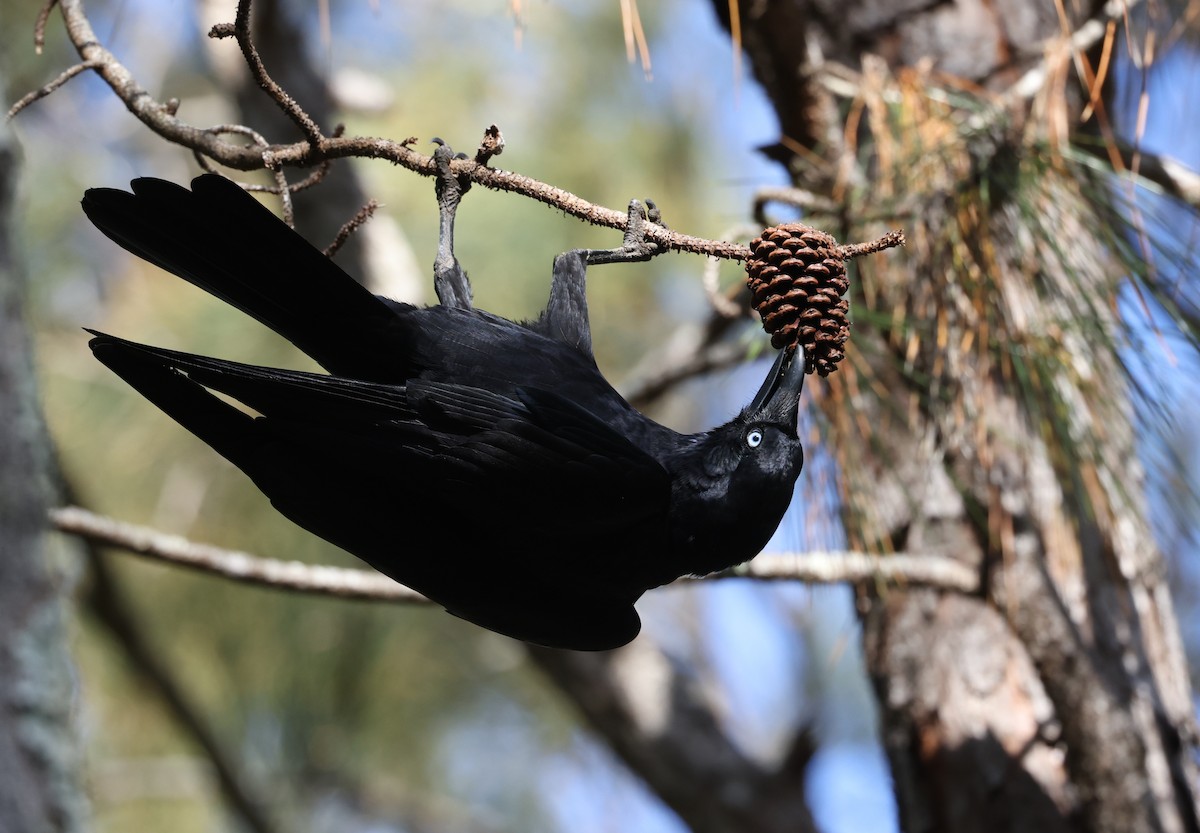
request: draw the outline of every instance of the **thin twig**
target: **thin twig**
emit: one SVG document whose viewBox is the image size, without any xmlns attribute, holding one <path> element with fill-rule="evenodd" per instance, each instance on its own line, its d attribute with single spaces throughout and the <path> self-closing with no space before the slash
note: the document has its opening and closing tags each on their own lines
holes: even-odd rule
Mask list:
<svg viewBox="0 0 1200 833">
<path fill-rule="evenodd" d="M 39 12 L 35 22 L 34 31 L 34 44 L 36 54 L 41 55 L 44 49 L 45 35 L 46 29 L 50 15 L 57 4 L 59 0 L 46 0 Z"/>
<path fill-rule="evenodd" d="M 257 84 L 299 128 L 313 149 L 318 151 L 325 139 L 318 125 L 282 87 L 270 77 L 252 39 L 251 22 L 252 0 L 239 0 L 234 25 L 214 25 L 209 34 L 215 38 L 234 37 Z"/>
<path fill-rule="evenodd" d="M 11 119 L 26 107 L 38 100 L 47 96 L 76 76 L 86 71 L 94 69 L 99 65 L 93 60 L 79 62 L 67 69 L 54 79 L 39 89 L 28 93 L 10 107 L 6 115 L 6 119 Z"/>
<path fill-rule="evenodd" d="M 322 251 L 326 257 L 332 257 L 345 243 L 354 232 L 371 218 L 379 207 L 378 200 L 370 199 L 355 215 L 354 217 L 342 226 L 332 242 Z"/>
<path fill-rule="evenodd" d="M 145 556 L 242 582 L 301 592 L 365 600 L 407 603 L 431 603 L 424 596 L 376 572 L 270 559 L 189 541 L 182 537 L 104 517 L 75 506 L 50 510 L 50 520 L 57 530 Z M 966 566 L 942 557 L 899 554 L 877 556 L 853 551 L 785 554 L 766 554 L 740 567 L 702 579 L 682 579 L 708 581 L 724 578 L 751 578 L 767 580 L 793 580 L 813 583 L 876 582 L 929 586 L 957 592 L 975 592 L 979 585 L 978 576 Z"/>
<path fill-rule="evenodd" d="M 840 256 L 847 260 L 874 253 L 898 246 L 906 246 L 906 240 L 903 230 L 892 230 L 876 240 L 864 243 L 841 245 L 838 249 Z"/>
<path fill-rule="evenodd" d="M 710 257 L 705 260 L 702 276 L 702 283 L 705 293 L 710 305 L 716 314 L 729 318 L 738 318 L 747 314 L 748 309 L 735 301 L 725 292 L 720 289 L 719 281 L 720 259 Z"/>
<path fill-rule="evenodd" d="M 293 194 L 307 189 L 316 185 L 325 179 L 331 169 L 332 164 L 332 160 L 324 160 L 305 178 L 297 182 L 288 184 L 287 189 Z M 275 192 L 271 189 L 263 189 L 273 193 Z"/>
<path fill-rule="evenodd" d="M 206 132 L 218 136 L 229 134 L 242 135 L 251 139 L 258 148 L 269 151 L 270 144 L 263 135 L 251 128 L 240 124 L 222 124 L 206 128 Z M 199 166 L 207 172 L 218 173 L 203 153 L 194 149 L 193 154 Z M 244 183 L 239 183 L 244 188 L 248 190 L 252 187 Z"/>
</svg>

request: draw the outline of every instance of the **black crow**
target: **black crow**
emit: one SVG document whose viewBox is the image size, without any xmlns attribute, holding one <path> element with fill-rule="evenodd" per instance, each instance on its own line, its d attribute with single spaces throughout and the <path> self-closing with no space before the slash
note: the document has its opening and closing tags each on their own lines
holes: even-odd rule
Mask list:
<svg viewBox="0 0 1200 833">
<path fill-rule="evenodd" d="M 632 202 L 624 246 L 614 250 L 572 250 L 555 258 L 549 304 L 536 320 L 518 323 L 472 307 L 469 283 L 453 252 L 453 214 L 468 183 L 450 172 L 450 149 L 439 146 L 437 190 L 443 225 L 434 278 L 441 305 L 422 308 L 373 295 L 237 185 L 214 174 L 196 178 L 190 190 L 159 179 L 134 179 L 131 192 L 90 188 L 81 204 L 100 231 L 132 253 L 194 284 L 264 323 L 318 362 L 330 375 L 253 366 L 147 346 L 95 332 L 90 345 L 96 357 L 166 413 L 243 471 L 285 516 L 474 624 L 541 645 L 584 650 L 610 649 L 628 643 L 641 629 L 634 603 L 645 591 L 685 575 L 719 571 L 754 557 L 772 534 L 789 504 L 803 458 L 796 427 L 804 370 L 804 350 L 781 351 L 756 398 L 733 421 L 705 433 L 682 435 L 636 412 L 602 376 L 593 357 L 585 294 L 586 266 L 649 259 L 659 248 L 644 238 L 642 207 Z M 244 404 L 236 408 L 213 391 Z"/>
</svg>

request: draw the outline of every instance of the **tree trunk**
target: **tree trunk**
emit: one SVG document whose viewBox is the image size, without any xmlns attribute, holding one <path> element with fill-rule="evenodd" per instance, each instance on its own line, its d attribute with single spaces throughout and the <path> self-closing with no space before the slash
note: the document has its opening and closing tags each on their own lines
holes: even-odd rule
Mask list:
<svg viewBox="0 0 1200 833">
<path fill-rule="evenodd" d="M 31 343 L 23 314 L 24 279 L 13 248 L 12 203 L 18 166 L 17 153 L 6 130 L 0 126 L 0 566 L 0 832 L 65 833 L 86 829 L 86 802 L 81 789 L 80 760 L 73 716 L 75 685 L 62 613 L 62 587 L 54 580 L 46 562 L 48 543 L 46 513 L 50 496 L 50 455 L 35 388 Z"/>
<path fill-rule="evenodd" d="M 842 467 L 846 528 L 859 547 L 944 555 L 978 568 L 984 589 L 977 598 L 917 590 L 871 594 L 862 607 L 867 661 L 880 698 L 883 740 L 892 766 L 902 825 L 906 831 L 1199 831 L 1193 762 L 1196 746 L 1187 671 L 1161 561 L 1147 523 L 1128 400 L 1111 341 L 1120 324 L 1108 305 L 1117 282 L 1096 228 L 1097 214 L 1074 182 L 1049 166 L 1031 193 L 999 187 L 1029 167 L 1028 136 L 1003 125 L 939 145 L 929 139 L 937 125 L 969 125 L 969 114 L 939 122 L 924 90 L 952 75 L 989 90 L 1003 91 L 1044 55 L 1044 44 L 1064 28 L 1051 5 L 1032 0 L 915 4 L 842 3 L 741 4 L 742 45 L 779 115 L 783 138 L 769 151 L 789 168 L 797 185 L 822 193 L 870 194 L 870 206 L 846 197 L 843 233 L 853 237 L 868 209 L 910 228 L 909 262 L 877 276 L 864 270 L 852 291 L 855 357 L 832 377 L 823 404 Z M 860 94 L 844 112 L 824 85 L 832 60 L 845 65 Z M 931 142 L 910 158 L 919 172 L 890 169 L 882 151 L 901 152 L 907 142 Z M 1079 334 L 1077 304 L 1102 299 L 1088 310 L 1093 330 Z M 1031 233 L 1027 199 L 1055 239 Z M 1076 119 L 1075 85 L 1064 85 L 1064 112 Z M 1071 31 L 1101 8 L 1094 3 L 1065 25 Z M 715 0 L 714 9 L 728 27 L 729 4 Z M 910 107 L 927 112 L 897 127 Z M 1024 106 L 1011 124 L 1035 118 Z M 869 141 L 878 155 L 862 161 Z"/>
</svg>

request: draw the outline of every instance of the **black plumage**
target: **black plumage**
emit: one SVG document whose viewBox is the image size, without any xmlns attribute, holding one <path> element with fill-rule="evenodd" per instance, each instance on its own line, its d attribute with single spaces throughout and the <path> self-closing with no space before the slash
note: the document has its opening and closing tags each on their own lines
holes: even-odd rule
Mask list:
<svg viewBox="0 0 1200 833">
<path fill-rule="evenodd" d="M 252 366 L 146 346 L 96 332 L 90 344 L 97 358 L 174 419 L 246 473 L 284 516 L 486 629 L 545 645 L 586 650 L 614 648 L 633 639 L 641 625 L 632 603 L 645 591 L 684 575 L 720 570 L 752 558 L 772 535 L 788 504 L 803 461 L 796 420 L 805 360 L 781 352 L 755 401 L 730 423 L 699 435 L 680 435 L 634 411 L 601 375 L 592 356 L 584 283 L 588 264 L 648 259 L 656 250 L 638 235 L 641 213 L 631 205 L 631 228 L 621 249 L 571 251 L 555 259 L 550 301 L 538 320 L 520 324 L 471 307 L 469 283 L 453 254 L 453 215 L 466 184 L 450 174 L 448 148 L 438 149 L 443 234 L 434 273 L 441 304 L 424 309 L 374 296 L 236 185 L 213 174 L 196 178 L 191 190 L 157 179 L 135 179 L 132 192 L 91 188 L 82 203 L 91 222 L 121 246 L 255 317 L 317 361 L 330 375 Z M 213 394 L 214 390 L 246 405 L 241 410 Z"/>
</svg>

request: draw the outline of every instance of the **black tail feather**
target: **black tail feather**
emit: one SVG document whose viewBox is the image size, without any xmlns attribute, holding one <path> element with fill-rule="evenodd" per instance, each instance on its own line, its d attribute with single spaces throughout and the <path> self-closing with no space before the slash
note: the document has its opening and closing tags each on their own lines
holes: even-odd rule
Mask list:
<svg viewBox="0 0 1200 833">
<path fill-rule="evenodd" d="M 387 304 L 373 295 L 236 184 L 218 175 L 204 175 L 192 181 L 192 191 L 161 179 L 143 178 L 132 181 L 133 193 L 107 188 L 88 189 L 82 202 L 86 215 L 103 233 L 130 252 L 174 274 L 234 306 L 280 334 L 333 373 L 390 382 L 397 375 L 372 333 L 384 334 L 397 320 Z"/>
<path fill-rule="evenodd" d="M 96 358 L 169 416 L 234 464 L 245 470 L 258 443 L 253 417 L 215 396 L 202 386 L 176 370 L 161 358 L 141 349 L 139 345 L 89 330 L 96 336 L 88 343 Z"/>
</svg>

